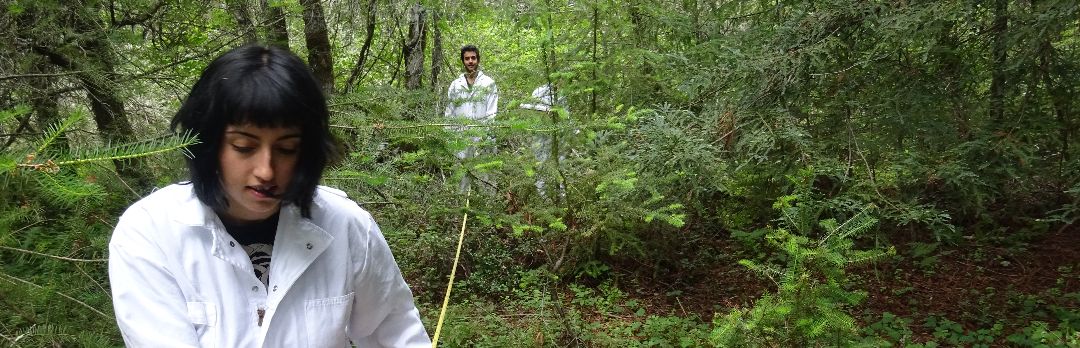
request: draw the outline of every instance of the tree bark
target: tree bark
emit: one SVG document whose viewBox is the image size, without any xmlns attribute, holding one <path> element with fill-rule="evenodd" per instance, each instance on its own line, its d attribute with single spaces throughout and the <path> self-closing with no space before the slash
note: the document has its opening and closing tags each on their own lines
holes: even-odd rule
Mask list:
<svg viewBox="0 0 1080 348">
<path fill-rule="evenodd" d="M 260 0 L 260 6 L 265 17 L 262 19 L 263 25 L 266 29 L 265 40 L 269 45 L 289 49 L 289 38 L 286 19 L 280 5 L 271 5 L 268 0 Z"/>
<path fill-rule="evenodd" d="M 48 93 L 53 81 L 49 78 L 42 77 L 30 79 L 30 85 L 33 95 L 31 102 L 37 125 L 40 132 L 44 132 L 54 125 L 61 121 L 59 110 L 58 95 Z M 60 136 L 50 145 L 49 149 L 61 152 L 69 150 L 69 145 L 66 136 Z M 42 60 L 37 60 L 35 67 L 38 72 L 45 73 L 50 72 L 51 68 L 48 63 Z"/>
<path fill-rule="evenodd" d="M 377 5 L 375 0 L 368 0 L 368 10 L 366 20 L 366 36 L 356 63 L 347 81 L 344 89 L 346 93 L 350 92 L 359 82 L 363 75 L 363 70 L 370 52 L 371 45 L 373 41 L 376 25 L 376 9 Z"/>
<path fill-rule="evenodd" d="M 317 0 L 300 0 L 303 8 L 303 20 L 305 24 L 305 41 L 308 53 L 308 62 L 316 78 L 320 83 L 324 91 L 328 94 L 333 93 L 333 67 L 330 42 L 328 36 L 326 23 L 321 2 Z"/>
<path fill-rule="evenodd" d="M 403 46 L 403 55 L 405 60 L 406 72 L 406 89 L 413 90 L 420 88 L 422 84 L 422 78 L 426 37 L 425 22 L 426 11 L 421 5 L 417 4 L 410 8 L 409 13 L 409 32 Z"/>
<path fill-rule="evenodd" d="M 430 86 L 433 91 L 438 91 L 439 85 L 439 80 L 440 68 L 443 63 L 444 58 L 443 54 L 441 33 L 439 20 L 440 18 L 438 9 L 434 9 L 432 13 L 433 41 L 433 48 L 431 52 L 431 57 L 432 61 L 431 66 L 431 82 Z"/>
<path fill-rule="evenodd" d="M 591 46 L 590 58 L 592 62 L 591 73 L 591 78 L 594 84 L 598 79 L 598 75 L 597 71 L 599 63 L 597 58 L 599 27 L 599 11 L 598 6 L 594 4 L 593 7 L 591 22 L 592 27 L 591 36 L 592 41 Z M 595 114 L 597 110 L 597 102 L 596 87 L 590 89 L 590 114 Z"/>
<path fill-rule="evenodd" d="M 80 64 L 46 46 L 33 46 L 32 50 L 48 59 L 50 63 L 67 70 L 76 72 L 75 76 L 86 91 L 92 114 L 104 144 L 108 146 L 133 142 L 136 138 L 127 116 L 123 100 L 119 97 L 115 87 L 116 83 L 110 79 L 115 75 L 110 46 L 103 32 L 82 32 L 89 37 L 80 47 L 86 56 L 80 58 Z M 141 193 L 150 188 L 153 181 L 151 172 L 142 159 L 114 159 L 114 164 L 119 175 L 123 178 L 130 180 L 129 186 Z M 93 26 L 77 25 L 78 30 L 92 30 Z"/>
<path fill-rule="evenodd" d="M 995 0 L 993 13 L 994 17 L 992 28 L 992 53 L 990 99 L 990 118 L 997 127 L 1003 126 L 1005 119 L 1004 113 L 1005 109 L 1004 102 L 1006 89 L 1007 77 L 1006 73 L 1007 49 L 1006 35 L 1008 24 L 1008 0 Z"/>
<path fill-rule="evenodd" d="M 249 12 L 248 0 L 226 0 L 226 7 L 236 20 L 239 33 L 244 39 L 245 43 L 253 43 L 257 41 L 256 31 Z"/>
<path fill-rule="evenodd" d="M 1060 148 L 1059 166 L 1063 171 L 1065 164 L 1070 162 L 1070 142 L 1073 137 L 1072 112 L 1072 86 L 1060 83 L 1058 81 L 1065 81 L 1069 78 L 1060 73 L 1056 63 L 1057 57 L 1054 47 L 1048 39 L 1044 39 L 1040 44 L 1039 53 L 1039 73 L 1047 91 L 1056 120 L 1060 129 L 1059 136 Z M 1055 82 L 1056 76 L 1059 80 Z"/>
</svg>

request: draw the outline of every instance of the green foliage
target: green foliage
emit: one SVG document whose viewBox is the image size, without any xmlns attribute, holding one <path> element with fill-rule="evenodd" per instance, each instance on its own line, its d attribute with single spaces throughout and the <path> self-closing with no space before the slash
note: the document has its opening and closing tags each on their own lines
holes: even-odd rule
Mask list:
<svg viewBox="0 0 1080 348">
<path fill-rule="evenodd" d="M 932 330 L 933 340 L 926 342 L 923 346 L 937 346 L 941 344 L 948 346 L 966 346 L 987 348 L 993 346 L 997 336 L 1001 334 L 1003 326 L 1001 323 L 995 324 L 992 328 L 970 331 L 966 330 L 959 324 L 948 319 L 931 316 L 927 318 L 924 326 Z"/>
<path fill-rule="evenodd" d="M 881 319 L 864 327 L 862 335 L 868 337 L 867 341 L 875 342 L 879 346 L 892 346 L 903 347 L 914 340 L 914 336 L 912 330 L 910 329 L 911 319 L 900 317 L 888 312 L 881 314 Z"/>
<path fill-rule="evenodd" d="M 114 160 L 147 157 L 182 148 L 195 142 L 192 135 L 170 136 L 143 142 L 108 147 L 65 150 L 51 146 L 57 139 L 70 137 L 71 131 L 84 115 L 75 112 L 59 123 L 48 127 L 40 138 L 17 143 L 3 151 L 2 157 L 20 159 L 0 172 L 0 186 L 3 198 L 0 204 L 0 261 L 0 312 L 7 313 L 0 318 L 0 335 L 13 346 L 56 346 L 72 345 L 92 347 L 116 346 L 119 341 L 111 311 L 105 260 L 112 220 L 128 202 L 117 194 L 124 184 L 111 166 Z"/>
<path fill-rule="evenodd" d="M 1070 327 L 1065 323 L 1060 324 L 1057 329 L 1051 329 L 1049 324 L 1039 321 L 1035 321 L 1017 333 L 1010 335 L 1006 338 L 1007 342 L 1018 347 L 1038 347 L 1042 348 L 1059 347 L 1075 347 L 1080 346 L 1080 332 L 1074 328 Z"/>
<path fill-rule="evenodd" d="M 744 264 L 776 280 L 777 290 L 760 298 L 753 309 L 726 313 L 713 336 L 743 335 L 753 345 L 877 345 L 876 336 L 859 341 L 848 311 L 859 298 L 844 270 L 879 258 L 888 251 L 857 251 L 854 239 L 865 234 L 878 246 L 904 239 L 921 270 L 933 273 L 957 244 L 1013 242 L 1074 223 L 1080 210 L 1080 179 L 1075 93 L 1080 80 L 1079 6 L 1067 0 L 1007 3 L 1008 29 L 997 32 L 993 3 L 964 1 L 911 2 L 793 1 L 500 1 L 421 2 L 441 18 L 427 27 L 441 29 L 443 62 L 436 85 L 410 91 L 401 88 L 403 17 L 410 3 L 325 2 L 338 85 L 357 72 L 356 84 L 331 95 L 332 122 L 346 155 L 325 177 L 375 214 L 421 304 L 440 299 L 467 196 L 457 189 L 463 177 L 474 179 L 459 293 L 471 295 L 449 335 L 451 345 L 505 346 L 520 345 L 700 346 L 707 331 L 696 317 L 651 312 L 653 308 L 618 309 L 634 300 L 615 284 L 629 272 L 677 289 L 715 268 L 728 252 L 756 258 Z M 158 134 L 209 58 L 243 41 L 236 18 L 220 1 L 67 2 L 15 0 L 3 5 L 0 40 L 0 246 L 85 259 L 102 259 L 110 222 L 137 193 L 116 177 L 112 161 L 152 154 L 154 174 L 162 185 L 180 178 L 183 162 L 157 153 L 182 147 L 186 139 L 152 139 L 123 146 L 90 146 L 104 130 L 90 125 L 84 80 L 104 81 L 122 103 L 138 134 Z M 105 276 L 100 267 L 74 268 L 67 262 L 4 248 L 0 270 L 43 287 L 0 281 L 2 298 L 17 304 L 0 325 L 2 338 L 23 337 L 31 346 L 116 344 L 111 321 L 75 317 L 102 325 L 75 331 L 55 314 L 36 326 L 29 322 L 72 302 L 56 290 L 102 310 L 108 307 L 104 289 L 79 288 Z M 484 52 L 483 69 L 499 83 L 501 111 L 493 124 L 450 125 L 441 115 L 447 81 L 459 72 L 457 47 L 477 43 Z M 1044 300 L 1069 294 L 1049 293 L 1022 299 L 1016 320 L 1041 319 L 1048 336 L 1054 323 L 1077 324 L 1060 303 Z M 567 102 L 550 114 L 519 109 L 533 88 L 546 82 L 554 85 Z M 285 11 L 293 49 L 305 57 L 299 2 L 272 0 Z M 906 319 L 881 318 L 886 342 L 904 345 Z M 539 160 L 531 147 L 545 135 L 559 145 L 547 160 Z M 483 138 L 484 152 L 461 162 L 452 155 L 470 145 L 473 137 Z M 366 57 L 360 57 L 368 23 L 378 28 Z M 942 329 L 943 334 L 985 343 L 978 334 Z M 555 315 L 552 301 L 566 295 L 567 313 Z M 499 313 L 489 302 L 513 302 Z M 259 18 L 256 30 L 263 34 L 269 21 Z M 522 318 L 510 314 L 519 309 L 537 316 Z M 1001 94 L 991 87 L 1004 78 Z M 863 208 L 873 203 L 875 220 Z M 94 47 L 110 47 L 97 57 Z"/>
<path fill-rule="evenodd" d="M 766 240 L 786 256 L 785 266 L 780 266 L 743 259 L 740 264 L 774 281 L 779 289 L 775 294 L 764 294 L 750 309 L 735 309 L 714 319 L 715 326 L 710 339 L 715 346 L 789 346 L 848 345 L 857 337 L 855 320 L 847 312 L 850 307 L 862 301 L 865 296 L 862 292 L 847 290 L 850 285 L 844 270 L 861 265 L 895 253 L 894 249 L 882 250 L 854 250 L 853 238 L 866 232 L 878 222 L 869 215 L 873 207 L 868 207 L 841 223 L 831 219 L 817 221 L 816 209 L 788 196 L 777 201 L 777 207 L 782 213 L 782 223 L 787 228 L 778 228 L 767 233 Z M 811 239 L 813 221 L 824 233 L 820 237 Z"/>
</svg>

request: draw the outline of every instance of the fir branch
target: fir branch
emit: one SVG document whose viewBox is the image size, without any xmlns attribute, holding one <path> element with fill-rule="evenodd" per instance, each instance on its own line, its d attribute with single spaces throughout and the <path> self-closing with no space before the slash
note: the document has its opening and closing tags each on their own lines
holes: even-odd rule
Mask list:
<svg viewBox="0 0 1080 348">
<path fill-rule="evenodd" d="M 39 154 L 43 153 L 46 149 L 50 145 L 65 132 L 79 121 L 82 120 L 85 114 L 81 112 L 74 112 L 60 122 L 49 126 L 39 146 L 35 151 L 35 153 Z"/>
<path fill-rule="evenodd" d="M 503 124 L 481 124 L 459 123 L 434 123 L 397 125 L 393 124 L 376 123 L 369 126 L 359 126 L 331 125 L 332 128 L 355 130 L 363 130 L 370 129 L 376 134 L 387 136 L 425 136 L 442 132 L 449 128 L 452 129 L 456 128 L 467 129 L 479 128 L 494 129 L 519 129 L 524 131 L 542 133 L 549 133 L 569 130 L 572 128 L 568 126 L 558 127 L 534 128 Z"/>
<path fill-rule="evenodd" d="M 87 72 L 84 69 L 79 71 L 73 71 L 58 73 L 32 73 L 22 74 L 8 75 L 0 76 L 0 81 L 11 79 L 34 78 L 61 77 L 65 76 L 74 75 Z"/>
<path fill-rule="evenodd" d="M 177 135 L 172 135 L 144 141 L 106 147 L 98 149 L 76 150 L 69 154 L 53 159 L 47 159 L 42 162 L 37 160 L 34 154 L 28 155 L 25 162 L 16 165 L 21 168 L 51 173 L 58 172 L 60 166 L 84 164 L 98 162 L 131 159 L 163 153 L 180 149 L 187 156 L 191 155 L 185 147 L 198 143 L 197 137 L 190 133 Z M 52 142 L 47 137 L 46 142 Z M 63 126 L 57 129 L 62 130 Z"/>
<path fill-rule="evenodd" d="M 877 206 L 870 204 L 854 216 L 838 226 L 821 239 L 818 244 L 822 246 L 827 244 L 831 237 L 835 236 L 842 241 L 853 235 L 858 235 L 876 224 L 877 220 L 869 215 L 869 211 Z"/>
<path fill-rule="evenodd" d="M 0 245 L 0 249 L 1 249 L 19 252 L 35 255 L 48 257 L 60 260 L 67 261 L 75 262 L 98 263 L 103 263 L 108 262 L 108 259 L 82 259 L 72 258 L 54 255 L 28 250 L 23 249 L 4 246 Z"/>
<path fill-rule="evenodd" d="M 32 177 L 39 182 L 42 188 L 44 193 L 54 199 L 59 203 L 68 206 L 73 206 L 92 198 L 100 198 L 106 195 L 101 186 L 70 175 L 37 175 Z"/>
<path fill-rule="evenodd" d="M 115 320 L 115 318 L 75 298 L 61 292 L 57 291 L 52 291 L 59 295 L 77 303 L 98 314 L 104 318 L 110 320 Z M 4 273 L 0 272 L 0 276 L 7 278 L 6 280 L 14 284 L 16 281 L 23 284 L 31 286 L 38 289 L 45 289 L 44 287 L 36 284 L 11 275 Z"/>
<path fill-rule="evenodd" d="M 54 161 L 57 166 L 82 164 L 86 163 L 95 162 L 130 159 L 154 155 L 177 150 L 185 151 L 186 147 L 198 143 L 197 138 L 190 134 L 182 134 L 184 135 L 169 136 L 138 142 L 106 147 L 101 149 L 96 149 L 76 151 L 70 159 Z M 190 153 L 185 152 L 185 155 L 190 155 Z"/>
</svg>

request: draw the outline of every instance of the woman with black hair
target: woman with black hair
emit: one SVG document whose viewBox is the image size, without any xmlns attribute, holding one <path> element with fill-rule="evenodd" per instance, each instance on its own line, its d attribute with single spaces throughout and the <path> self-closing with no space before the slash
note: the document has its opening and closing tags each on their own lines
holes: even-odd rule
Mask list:
<svg viewBox="0 0 1080 348">
<path fill-rule="evenodd" d="M 199 143 L 188 148 L 189 182 L 167 186 L 134 203 L 121 217 L 110 242 L 109 271 L 116 317 L 126 345 L 162 347 L 344 347 L 350 342 L 359 347 L 431 346 L 408 288 L 386 242 L 371 215 L 338 190 L 317 185 L 335 150 L 329 129 L 327 104 L 317 81 L 300 58 L 283 49 L 248 45 L 225 53 L 206 68 L 171 123 L 173 131 L 197 133 Z"/>
</svg>

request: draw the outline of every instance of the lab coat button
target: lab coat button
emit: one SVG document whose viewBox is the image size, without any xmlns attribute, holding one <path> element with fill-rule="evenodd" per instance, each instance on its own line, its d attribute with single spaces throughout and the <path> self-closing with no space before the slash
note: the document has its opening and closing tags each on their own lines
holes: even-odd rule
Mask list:
<svg viewBox="0 0 1080 348">
<path fill-rule="evenodd" d="M 230 243 L 229 241 L 230 247 L 235 247 L 235 243 L 234 241 L 230 241 Z"/>
<path fill-rule="evenodd" d="M 250 289 L 254 292 L 257 292 L 258 291 L 258 287 L 256 286 L 254 286 Z"/>
<path fill-rule="evenodd" d="M 306 244 L 306 248 L 309 250 L 310 250 L 314 247 L 313 246 L 310 242 Z"/>
<path fill-rule="evenodd" d="M 278 288 L 278 286 L 276 285 L 273 287 L 273 290 L 275 293 Z"/>
</svg>

